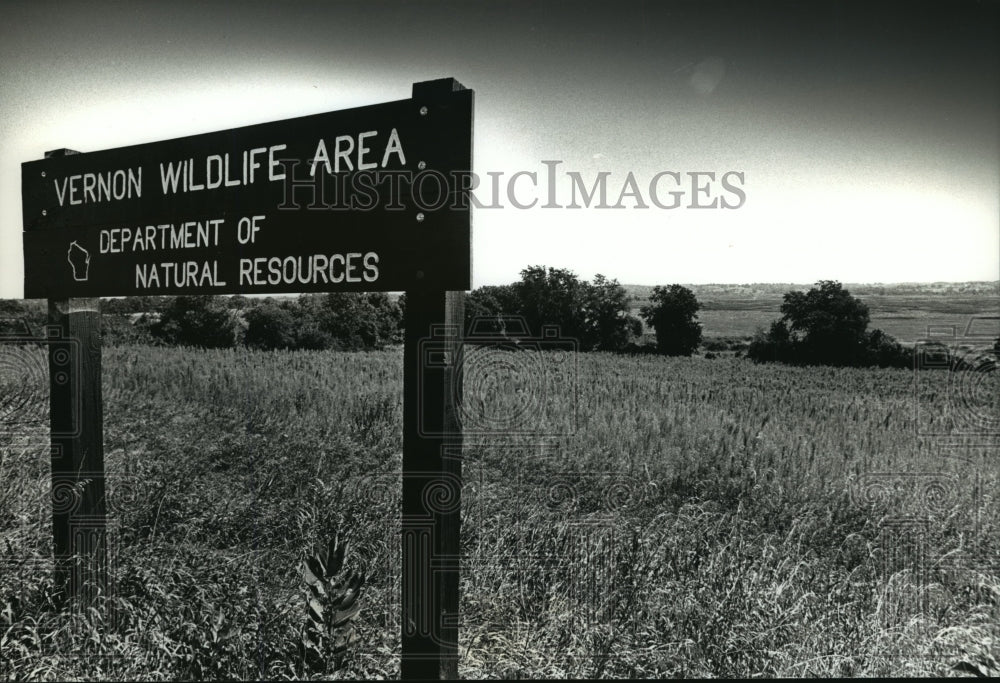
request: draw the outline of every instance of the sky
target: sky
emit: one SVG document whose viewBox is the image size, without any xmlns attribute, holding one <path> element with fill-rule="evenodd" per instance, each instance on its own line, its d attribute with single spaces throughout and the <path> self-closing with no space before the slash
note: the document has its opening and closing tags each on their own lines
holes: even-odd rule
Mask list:
<svg viewBox="0 0 1000 683">
<path fill-rule="evenodd" d="M 621 208 L 542 208 L 548 189 L 533 190 L 523 176 L 514 198 L 537 206 L 520 210 L 504 195 L 500 207 L 473 211 L 473 286 L 512 282 L 528 264 L 568 268 L 587 280 L 600 273 L 628 284 L 790 282 L 919 282 L 1000 279 L 1000 62 L 996 4 L 979 2 L 877 4 L 776 2 L 486 2 L 136 2 L 4 2 L 0 7 L 0 298 L 20 298 L 23 292 L 21 164 L 61 147 L 89 152 L 406 98 L 414 82 L 452 76 L 475 91 L 474 173 L 502 173 L 501 191 L 518 170 L 545 178 L 550 165 L 557 169 L 557 204 L 570 204 L 573 172 L 589 186 L 604 174 L 613 205 L 631 173 L 647 208 L 628 198 Z M 677 173 L 687 192 L 678 208 L 658 208 L 649 199 L 649 183 L 659 176 L 660 196 L 674 188 L 663 172 Z M 692 208 L 692 173 L 716 174 L 708 194 L 736 208 Z M 718 180 L 728 172 L 743 194 L 724 190 Z"/>
</svg>

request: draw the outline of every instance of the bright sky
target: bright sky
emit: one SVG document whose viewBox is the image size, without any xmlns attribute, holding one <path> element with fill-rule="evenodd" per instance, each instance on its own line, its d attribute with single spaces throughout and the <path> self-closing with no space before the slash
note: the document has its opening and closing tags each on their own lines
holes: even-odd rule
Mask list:
<svg viewBox="0 0 1000 683">
<path fill-rule="evenodd" d="M 332 3 L 4 3 L 0 8 L 0 298 L 22 296 L 20 165 L 58 147 L 94 151 L 409 97 L 412 82 L 452 76 L 476 91 L 474 171 L 503 173 L 503 185 L 516 171 L 548 172 L 543 160 L 559 160 L 558 202 L 569 203 L 568 171 L 577 171 L 589 186 L 605 170 L 611 204 L 631 171 L 648 203 L 648 184 L 659 172 L 742 172 L 745 201 L 733 210 L 684 208 L 670 209 L 516 209 L 503 197 L 504 208 L 474 211 L 474 286 L 514 281 L 527 264 L 569 267 L 588 280 L 597 272 L 630 284 L 733 282 L 890 282 L 992 280 L 1000 278 L 1000 166 L 996 17 L 983 17 L 983 4 L 954 3 L 927 10 L 911 3 L 883 11 L 738 3 L 486 3 L 398 2 Z M 521 201 L 547 197 L 524 184 Z"/>
</svg>

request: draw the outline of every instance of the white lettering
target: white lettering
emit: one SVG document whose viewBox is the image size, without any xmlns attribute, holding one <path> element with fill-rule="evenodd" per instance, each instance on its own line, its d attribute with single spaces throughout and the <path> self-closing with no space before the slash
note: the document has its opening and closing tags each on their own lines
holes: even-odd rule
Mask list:
<svg viewBox="0 0 1000 683">
<path fill-rule="evenodd" d="M 222 176 L 223 160 L 221 156 L 217 155 L 209 155 L 206 160 L 206 187 L 209 189 L 214 189 L 222 186 Z M 215 163 L 215 176 L 213 179 L 213 160 Z"/>
<path fill-rule="evenodd" d="M 68 178 L 63 178 L 61 187 L 58 179 L 54 180 L 54 182 L 60 206 L 64 205 L 64 201 L 68 180 Z"/>
<path fill-rule="evenodd" d="M 96 179 L 95 175 L 91 173 L 86 173 L 83 177 L 84 186 L 83 190 L 85 197 L 89 194 L 91 203 L 96 203 L 97 200 L 94 191 L 96 183 Z"/>
<path fill-rule="evenodd" d="M 112 180 L 112 187 L 114 198 L 118 200 L 125 198 L 127 190 L 127 180 L 125 172 L 122 170 L 115 170 Z"/>
<path fill-rule="evenodd" d="M 349 156 L 354 148 L 354 142 L 350 135 L 344 135 L 336 137 L 335 145 L 334 173 L 340 173 L 340 160 L 343 158 L 346 163 L 348 170 L 354 170 Z M 345 149 L 341 150 L 341 142 L 346 142 L 350 145 Z"/>
<path fill-rule="evenodd" d="M 241 184 L 240 179 L 231 179 L 229 174 L 230 162 L 229 154 L 226 152 L 224 159 L 224 166 L 225 186 L 228 187 L 237 186 Z M 244 166 L 245 168 L 245 161 Z"/>
<path fill-rule="evenodd" d="M 381 165 L 383 168 L 387 167 L 390 154 L 396 154 L 399 160 L 400 165 L 405 166 L 406 160 L 397 131 L 394 127 L 391 131 L 382 160 Z"/>
<path fill-rule="evenodd" d="M 379 271 L 377 265 L 379 258 L 377 252 L 369 252 L 365 254 L 363 263 L 365 268 L 364 277 L 365 281 L 369 282 L 373 282 L 377 280 L 379 275 Z"/>
<path fill-rule="evenodd" d="M 332 174 L 332 170 L 324 139 L 321 138 L 318 143 L 316 152 L 310 167 L 310 176 L 314 178 L 315 172 L 316 162 L 323 161 L 325 169 L 328 174 Z"/>
<path fill-rule="evenodd" d="M 183 166 L 181 161 L 175 169 L 173 162 L 168 162 L 165 170 L 162 162 L 160 166 L 161 182 L 164 196 L 171 193 L 177 193 L 178 189 L 178 184 L 181 178 L 183 171 Z"/>
<path fill-rule="evenodd" d="M 379 165 L 373 162 L 364 163 L 364 155 L 371 150 L 365 146 L 365 138 L 377 135 L 377 131 L 367 131 L 369 132 L 360 133 L 358 137 L 357 152 L 357 166 L 358 170 L 369 170 L 377 167 Z"/>
<path fill-rule="evenodd" d="M 262 148 L 255 148 L 250 151 L 249 179 L 248 184 L 253 184 L 255 177 L 255 170 L 260 168 L 260 163 L 256 161 L 255 157 L 259 154 L 267 152 L 267 148 L 260 147 Z"/>
<path fill-rule="evenodd" d="M 286 149 L 287 145 L 283 144 L 270 147 L 268 151 L 269 171 L 269 180 L 273 181 L 286 179 L 284 171 L 279 174 L 275 173 L 275 169 L 281 162 L 277 160 L 274 157 L 275 152 Z"/>
</svg>

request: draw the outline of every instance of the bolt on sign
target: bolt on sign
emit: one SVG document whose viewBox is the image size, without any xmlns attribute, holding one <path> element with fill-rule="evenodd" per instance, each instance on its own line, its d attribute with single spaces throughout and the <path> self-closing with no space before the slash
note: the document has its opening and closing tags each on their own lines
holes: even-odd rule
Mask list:
<svg viewBox="0 0 1000 683">
<path fill-rule="evenodd" d="M 459 90 L 422 102 L 415 98 L 110 150 L 53 157 L 21 164 L 26 298 L 347 291 L 468 290 L 471 286 L 471 238 L 468 196 L 471 166 L 472 90 Z"/>
</svg>

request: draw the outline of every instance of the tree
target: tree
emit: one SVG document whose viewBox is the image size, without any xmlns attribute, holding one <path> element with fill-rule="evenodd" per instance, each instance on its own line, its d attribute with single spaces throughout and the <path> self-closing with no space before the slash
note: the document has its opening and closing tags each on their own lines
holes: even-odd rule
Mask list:
<svg viewBox="0 0 1000 683">
<path fill-rule="evenodd" d="M 587 287 L 571 270 L 541 266 L 531 266 L 521 271 L 521 281 L 513 286 L 519 301 L 519 314 L 523 316 L 530 334 L 541 335 L 543 326 L 558 325 L 560 337 L 576 339 L 581 350 L 588 350 L 587 328 L 585 310 L 587 299 Z"/>
<path fill-rule="evenodd" d="M 269 303 L 264 303 L 245 310 L 244 315 L 247 325 L 244 342 L 249 347 L 269 350 L 276 349 L 289 349 L 298 347 L 295 333 L 296 323 L 292 313 L 285 308 Z"/>
<path fill-rule="evenodd" d="M 0 333 L 17 336 L 32 333 L 42 329 L 47 323 L 47 306 L 45 300 L 8 300 L 0 299 Z"/>
<path fill-rule="evenodd" d="M 0 316 L 9 317 L 15 317 L 23 315 L 25 308 L 19 301 L 11 299 L 0 299 Z"/>
<path fill-rule="evenodd" d="M 230 309 L 241 310 L 245 310 L 252 306 L 251 300 L 247 297 L 241 294 L 237 294 L 228 298 L 226 302 L 226 307 Z"/>
<path fill-rule="evenodd" d="M 236 316 L 232 314 L 216 296 L 176 296 L 162 312 L 160 320 L 150 327 L 150 331 L 154 337 L 169 344 L 183 345 L 207 348 L 221 348 L 234 346 L 239 328 Z"/>
<path fill-rule="evenodd" d="M 593 283 L 587 286 L 587 297 L 585 313 L 587 343 L 590 348 L 609 351 L 622 351 L 633 337 L 641 335 L 641 322 L 630 314 L 630 301 L 627 291 L 615 279 L 609 280 L 600 274 L 596 274 Z"/>
<path fill-rule="evenodd" d="M 521 306 L 517 290 L 515 285 L 507 285 L 491 286 L 487 285 L 479 288 L 469 293 L 465 299 L 464 308 L 465 326 L 468 334 L 487 335 L 502 335 L 506 332 L 503 318 L 521 315 Z"/>
<path fill-rule="evenodd" d="M 701 325 L 696 321 L 697 311 L 702 307 L 692 291 L 678 284 L 673 284 L 668 287 L 656 286 L 649 298 L 650 304 L 641 307 L 640 315 L 656 332 L 658 352 L 668 355 L 683 355 L 690 356 L 700 345 L 702 334 Z"/>
<path fill-rule="evenodd" d="M 854 297 L 836 281 L 821 281 L 808 292 L 793 291 L 786 293 L 781 307 L 782 321 L 788 324 L 793 340 L 802 344 L 802 352 L 810 359 L 817 363 L 838 365 L 855 363 L 863 353 L 868 341 L 865 333 L 869 322 L 869 309 L 861 300 Z"/>
<path fill-rule="evenodd" d="M 285 301 L 282 306 L 290 315 L 292 319 L 291 328 L 294 344 L 291 348 L 308 350 L 322 350 L 334 348 L 340 348 L 340 346 L 328 331 L 322 327 L 324 311 L 324 303 L 322 295 L 303 294 L 293 301 Z"/>
<path fill-rule="evenodd" d="M 570 270 L 540 266 L 531 266 L 521 271 L 521 281 L 510 285 L 480 287 L 468 295 L 465 302 L 465 324 L 469 334 L 502 336 L 510 334 L 541 336 L 545 326 L 557 326 L 561 337 L 575 339 L 581 351 L 595 350 L 622 351 L 633 337 L 641 335 L 641 321 L 629 315 L 630 303 L 626 290 L 615 280 L 610 280 L 598 273 L 592 283 L 580 279 Z M 515 332 L 508 322 L 511 317 L 523 318 L 525 330 L 519 324 Z"/>
<path fill-rule="evenodd" d="M 401 329 L 402 309 L 384 293 L 351 293 L 335 292 L 318 297 L 300 297 L 300 302 L 307 303 L 318 324 L 318 328 L 332 338 L 336 347 L 349 350 L 378 347 L 402 341 Z"/>
<path fill-rule="evenodd" d="M 821 281 L 808 292 L 792 291 L 785 293 L 781 310 L 784 317 L 773 322 L 768 333 L 759 332 L 748 349 L 747 356 L 756 361 L 773 361 L 797 364 L 871 366 L 905 368 L 912 367 L 913 352 L 880 330 L 866 331 L 869 321 L 868 307 L 835 281 Z"/>
<path fill-rule="evenodd" d="M 902 346 L 891 336 L 878 329 L 873 329 L 864 336 L 865 355 L 863 365 L 876 365 L 880 367 L 912 368 L 914 359 L 913 350 Z"/>
<path fill-rule="evenodd" d="M 758 328 L 747 350 L 747 355 L 750 359 L 761 361 L 790 362 L 794 360 L 794 348 L 791 338 L 791 333 L 783 320 L 776 320 L 771 323 L 769 331 L 765 333 L 762 328 Z"/>
</svg>

